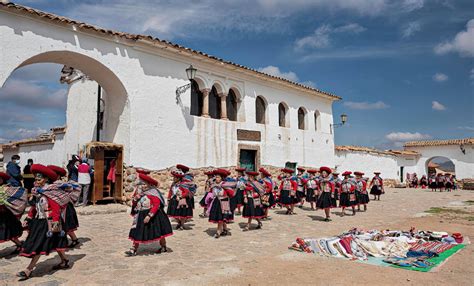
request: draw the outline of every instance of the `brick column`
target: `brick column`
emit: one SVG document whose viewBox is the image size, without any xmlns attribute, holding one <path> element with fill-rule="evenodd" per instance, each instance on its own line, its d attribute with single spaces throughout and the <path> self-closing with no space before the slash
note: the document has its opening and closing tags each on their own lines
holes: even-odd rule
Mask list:
<svg viewBox="0 0 474 286">
<path fill-rule="evenodd" d="M 221 102 L 221 119 L 224 120 L 228 120 L 227 115 L 227 107 L 226 103 L 227 95 L 229 94 L 225 93 L 220 93 L 219 95 Z"/>
<path fill-rule="evenodd" d="M 202 89 L 201 91 L 203 95 L 203 101 L 202 112 L 201 116 L 207 118 L 209 118 L 209 97 L 210 89 L 206 88 L 207 89 Z"/>
</svg>

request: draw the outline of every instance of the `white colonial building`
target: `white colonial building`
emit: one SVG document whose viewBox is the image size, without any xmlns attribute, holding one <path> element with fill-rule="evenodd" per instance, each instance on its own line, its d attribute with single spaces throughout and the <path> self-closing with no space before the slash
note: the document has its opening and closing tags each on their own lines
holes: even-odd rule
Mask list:
<svg viewBox="0 0 474 286">
<path fill-rule="evenodd" d="M 179 162 L 193 167 L 242 165 L 253 169 L 260 165 L 283 166 L 330 166 L 338 170 L 382 171 L 384 177 L 403 180 L 405 173 L 426 174 L 428 160 L 437 156 L 447 157 L 455 163 L 457 178 L 474 178 L 474 139 L 408 143 L 404 151 L 384 151 L 352 146 L 334 146 L 332 104 L 340 98 L 336 95 L 270 75 L 156 38 L 107 30 L 19 5 L 1 1 L 0 6 L 0 87 L 4 84 L 13 71 L 24 66 L 37 63 L 55 63 L 65 65 L 61 81 L 69 86 L 66 127 L 52 129 L 50 134 L 38 138 L 5 144 L 2 149 L 6 161 L 14 154 L 20 154 L 23 166 L 28 158 L 47 164 L 65 165 L 71 155 L 83 152 L 87 143 L 98 139 L 123 146 L 122 156 L 124 164 L 162 170 Z M 177 94 L 177 88 L 189 84 L 186 69 L 192 64 L 198 70 L 188 89 Z"/>
</svg>

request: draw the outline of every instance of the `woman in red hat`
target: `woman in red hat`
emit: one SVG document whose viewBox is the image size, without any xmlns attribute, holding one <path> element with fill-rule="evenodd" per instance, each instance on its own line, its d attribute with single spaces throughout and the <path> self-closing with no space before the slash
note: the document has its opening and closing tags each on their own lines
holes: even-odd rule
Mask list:
<svg viewBox="0 0 474 286">
<path fill-rule="evenodd" d="M 384 193 L 383 180 L 380 176 L 380 172 L 374 172 L 375 176 L 373 177 L 369 186 L 370 192 L 370 194 L 374 195 L 374 200 L 380 200 L 380 196 Z"/>
<path fill-rule="evenodd" d="M 276 203 L 276 201 L 274 193 L 274 189 L 276 188 L 276 184 L 273 180 L 271 175 L 265 168 L 261 167 L 259 171 L 261 175 L 262 181 L 265 185 L 265 193 L 262 199 L 262 204 L 264 205 L 265 215 L 265 219 L 269 219 L 268 213 L 269 209 L 274 207 Z"/>
<path fill-rule="evenodd" d="M 243 231 L 248 231 L 250 228 L 252 220 L 255 219 L 258 221 L 257 229 L 261 229 L 262 225 L 261 219 L 265 217 L 265 212 L 264 207 L 262 203 L 262 197 L 265 193 L 266 189 L 265 185 L 256 180 L 256 175 L 257 177 L 259 172 L 247 171 L 248 180 L 246 188 L 244 194 L 244 206 L 242 216 L 248 219 L 247 225 L 243 229 Z"/>
<path fill-rule="evenodd" d="M 317 170 L 311 169 L 307 171 L 310 175 L 307 181 L 305 186 L 306 190 L 306 201 L 310 203 L 311 209 L 312 211 L 316 210 L 315 208 L 315 204 L 317 200 L 318 194 L 318 181 L 315 176 L 317 172 Z"/>
<path fill-rule="evenodd" d="M 212 195 L 211 188 L 212 183 L 213 185 L 214 178 L 214 174 L 213 170 L 212 170 L 204 172 L 204 173 L 207 177 L 205 184 L 204 195 L 202 199 L 201 199 L 199 203 L 200 205 L 203 209 L 203 213 L 198 216 L 205 218 L 206 216 L 207 218 L 208 203 L 207 205 L 208 197 L 210 197 Z"/>
<path fill-rule="evenodd" d="M 234 217 L 233 210 L 231 207 L 231 200 L 234 195 L 235 182 L 227 182 L 226 179 L 229 175 L 231 173 L 224 169 L 218 169 L 213 172 L 215 176 L 214 181 L 211 185 L 212 200 L 209 207 L 209 222 L 218 224 L 217 225 L 216 233 L 213 237 L 218 238 L 221 236 L 232 235 L 227 227 L 227 223 L 233 222 Z"/>
<path fill-rule="evenodd" d="M 77 215 L 74 205 L 77 201 L 81 193 L 81 186 L 73 181 L 65 182 L 65 178 L 68 172 L 63 168 L 58 166 L 52 165 L 48 165 L 47 167 L 54 171 L 58 176 L 58 180 L 53 184 L 57 184 L 59 189 L 68 192 L 72 193 L 71 197 L 72 201 L 67 204 L 63 221 L 64 219 L 63 229 L 70 237 L 72 241 L 68 246 L 69 248 L 73 248 L 79 244 L 79 241 L 75 233 L 79 226 L 79 223 Z"/>
<path fill-rule="evenodd" d="M 330 209 L 336 207 L 336 203 L 334 195 L 335 189 L 335 184 L 331 180 L 329 175 L 333 171 L 328 167 L 321 167 L 320 169 L 321 177 L 319 183 L 319 189 L 320 193 L 318 199 L 315 206 L 319 209 L 324 209 L 326 217 L 324 221 L 330 221 Z"/>
<path fill-rule="evenodd" d="M 364 179 L 363 177 L 364 173 L 362 172 L 357 171 L 353 174 L 357 177 L 355 178 L 356 184 L 356 193 L 358 204 L 358 211 L 360 211 L 360 206 L 363 205 L 364 207 L 364 211 L 368 210 L 367 209 L 367 205 L 370 201 L 369 196 L 367 189 L 367 183 Z"/>
<path fill-rule="evenodd" d="M 37 164 L 33 164 L 30 169 L 35 176 L 34 188 L 32 191 L 32 205 L 24 224 L 29 227 L 29 232 L 25 241 L 20 255 L 30 257 L 31 261 L 27 268 L 17 274 L 21 281 L 29 279 L 41 255 L 46 255 L 55 250 L 59 255 L 61 259 L 61 263 L 53 267 L 54 270 L 65 269 L 69 268 L 69 261 L 64 253 L 67 248 L 67 238 L 66 234 L 62 228 L 61 213 L 65 208 L 67 204 L 71 200 L 69 195 L 57 189 L 56 185 L 51 183 L 57 180 L 58 176 L 54 171 L 43 165 Z"/>
<path fill-rule="evenodd" d="M 356 214 L 355 210 L 355 206 L 359 203 L 357 203 L 357 198 L 355 192 L 355 181 L 349 177 L 353 173 L 349 171 L 345 171 L 342 175 L 344 178 L 341 183 L 340 206 L 342 208 L 342 212 L 341 216 L 345 216 L 345 208 L 347 207 L 351 207 L 354 215 Z"/>
<path fill-rule="evenodd" d="M 143 173 L 138 173 L 139 179 L 134 191 L 132 205 L 132 214 L 134 218 L 132 226 L 129 233 L 129 238 L 133 243 L 132 248 L 128 251 L 124 252 L 126 256 L 136 256 L 139 244 L 146 244 L 158 241 L 160 244 L 160 248 L 157 253 L 167 252 L 166 241 L 166 237 L 171 236 L 173 233 L 170 221 L 164 210 L 164 199 L 158 188 L 158 181 Z"/>
<path fill-rule="evenodd" d="M 287 208 L 286 215 L 290 215 L 294 214 L 294 206 L 297 201 L 296 195 L 297 187 L 298 187 L 297 182 L 291 179 L 291 175 L 295 172 L 291 169 L 285 168 L 281 170 L 282 174 L 280 176 L 279 199 L 278 203 L 283 206 Z"/>
<path fill-rule="evenodd" d="M 235 196 L 231 199 L 231 206 L 233 210 L 237 209 L 236 215 L 241 215 L 241 209 L 244 203 L 244 191 L 246 187 L 247 181 L 247 177 L 246 179 L 245 174 L 246 168 L 236 168 L 235 170 L 237 173 L 237 178 L 236 176 L 237 183 Z"/>
<path fill-rule="evenodd" d="M 176 169 L 170 172 L 173 177 L 173 182 L 170 188 L 168 195 L 168 200 L 169 200 L 167 212 L 168 216 L 177 220 L 178 223 L 176 229 L 181 230 L 185 230 L 184 225 L 187 220 L 193 217 L 193 211 L 191 198 L 192 194 L 183 184 L 184 173 L 180 170 Z"/>
<path fill-rule="evenodd" d="M 12 187 L 6 184 L 7 180 L 11 177 L 4 172 L 0 172 L 0 243 L 11 241 L 15 243 L 16 247 L 14 254 L 20 252 L 22 245 L 21 241 L 18 239 L 22 236 L 23 228 L 20 219 L 27 205 L 27 190 L 20 187 Z"/>
</svg>

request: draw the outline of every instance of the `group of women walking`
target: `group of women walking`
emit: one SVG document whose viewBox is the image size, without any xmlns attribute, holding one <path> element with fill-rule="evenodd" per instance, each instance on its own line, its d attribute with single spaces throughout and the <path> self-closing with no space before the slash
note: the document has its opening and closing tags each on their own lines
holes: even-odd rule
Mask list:
<svg viewBox="0 0 474 286">
<path fill-rule="evenodd" d="M 232 235 L 228 227 L 234 220 L 234 215 L 240 215 L 247 220 L 241 231 L 248 231 L 253 227 L 252 223 L 256 221 L 255 229 L 261 229 L 263 225 L 262 221 L 268 219 L 268 211 L 272 208 L 285 208 L 287 216 L 295 214 L 295 206 L 302 208 L 307 201 L 311 210 L 323 209 L 325 213 L 325 221 L 330 221 L 330 209 L 340 207 L 344 216 L 346 208 L 351 208 L 353 215 L 362 205 L 365 212 L 369 199 L 368 188 L 377 200 L 383 192 L 383 181 L 377 172 L 369 185 L 361 172 L 354 172 L 355 178 L 350 171 L 342 172 L 343 180 L 329 167 L 307 170 L 299 168 L 296 176 L 293 169 L 283 168 L 276 182 L 268 170 L 261 168 L 257 172 L 236 168 L 237 176 L 233 177 L 229 170 L 219 168 L 205 172 L 207 177 L 203 196 L 199 203 L 203 210 L 199 217 L 205 218 L 216 227 L 215 238 Z M 57 252 L 61 260 L 53 269 L 68 269 L 71 263 L 65 253 L 66 249 L 75 247 L 80 243 L 75 233 L 79 225 L 74 205 L 80 194 L 80 186 L 74 181 L 67 181 L 67 172 L 62 167 L 33 164 L 30 169 L 34 176 L 34 184 L 31 197 L 27 198 L 27 193 L 23 188 L 6 185 L 9 176 L 0 172 L 0 242 L 12 241 L 16 246 L 15 252 L 23 256 L 31 258 L 29 265 L 17 274 L 21 280 L 29 279 L 41 255 Z M 132 212 L 133 220 L 129 235 L 132 245 L 125 255 L 136 256 L 141 244 L 159 242 L 157 253 L 168 252 L 166 237 L 173 235 L 173 229 L 170 219 L 176 220 L 176 230 L 187 230 L 186 223 L 193 218 L 195 207 L 194 199 L 197 189 L 193 174 L 187 166 L 178 165 L 170 171 L 173 181 L 166 197 L 159 190 L 159 183 L 143 170 L 137 170 L 138 177 L 132 197 Z M 30 208 L 23 224 L 20 219 L 29 204 Z M 19 241 L 25 228 L 28 232 L 25 242 Z M 72 239 L 68 245 L 68 236 Z"/>
</svg>

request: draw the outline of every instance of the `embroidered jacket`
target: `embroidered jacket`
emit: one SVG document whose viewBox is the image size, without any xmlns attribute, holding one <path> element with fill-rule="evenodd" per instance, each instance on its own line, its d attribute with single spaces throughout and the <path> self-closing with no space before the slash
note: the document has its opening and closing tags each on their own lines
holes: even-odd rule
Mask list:
<svg viewBox="0 0 474 286">
<path fill-rule="evenodd" d="M 354 193 L 355 189 L 354 181 L 350 179 L 344 179 L 341 184 L 341 192 L 344 193 Z"/>
<path fill-rule="evenodd" d="M 39 196 L 34 205 L 30 209 L 27 217 L 30 219 L 49 219 L 53 222 L 59 222 L 61 217 L 62 210 L 59 204 L 43 195 L 39 195 Z"/>
<path fill-rule="evenodd" d="M 190 191 L 187 189 L 182 187 L 180 183 L 179 182 L 174 184 L 170 187 L 170 189 L 168 193 L 168 199 L 175 198 L 179 198 L 177 199 L 184 198 L 190 196 Z"/>
<path fill-rule="evenodd" d="M 365 194 L 367 193 L 367 185 L 366 181 L 362 178 L 356 180 L 356 191 L 360 193 Z"/>
<path fill-rule="evenodd" d="M 138 200 L 133 200 L 132 204 L 132 208 L 133 212 L 131 213 L 136 213 L 142 211 L 149 210 L 149 211 L 148 215 L 152 217 L 153 217 L 162 205 L 160 200 L 158 197 L 149 195 L 144 195 Z"/>
<path fill-rule="evenodd" d="M 331 180 L 322 178 L 319 183 L 319 188 L 320 192 L 324 192 L 325 193 L 329 192 L 330 193 L 334 193 L 335 191 L 335 184 Z"/>
</svg>

